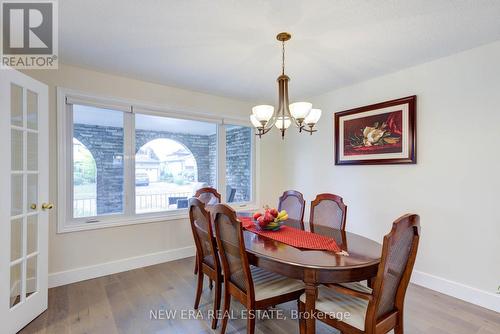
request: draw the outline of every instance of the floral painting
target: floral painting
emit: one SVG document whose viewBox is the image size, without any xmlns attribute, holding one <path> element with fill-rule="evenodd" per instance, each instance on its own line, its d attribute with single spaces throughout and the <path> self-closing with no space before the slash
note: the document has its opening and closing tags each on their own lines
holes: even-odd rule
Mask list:
<svg viewBox="0 0 500 334">
<path fill-rule="evenodd" d="M 415 118 L 416 96 L 370 105 L 341 112 L 335 114 L 335 160 L 338 165 L 351 164 L 377 164 L 416 163 L 415 148 Z"/>
<path fill-rule="evenodd" d="M 346 121 L 344 128 L 344 151 L 346 155 L 368 154 L 379 153 L 394 153 L 402 151 L 402 110 L 393 112 Z"/>
</svg>

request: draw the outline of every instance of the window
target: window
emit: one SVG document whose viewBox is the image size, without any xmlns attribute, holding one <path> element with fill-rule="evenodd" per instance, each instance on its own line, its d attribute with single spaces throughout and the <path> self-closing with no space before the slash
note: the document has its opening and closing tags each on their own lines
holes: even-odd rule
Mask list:
<svg viewBox="0 0 500 334">
<path fill-rule="evenodd" d="M 135 205 L 136 213 L 143 213 L 173 210 L 187 207 L 187 200 L 201 187 L 209 186 L 217 188 L 217 124 L 213 123 L 137 114 L 135 118 L 136 127 L 135 132 L 136 153 L 135 158 L 135 186 L 136 198 Z"/>
<path fill-rule="evenodd" d="M 225 125 L 226 143 L 226 162 L 225 166 L 226 174 L 226 201 L 230 203 L 233 202 L 248 202 L 251 200 L 252 184 L 252 146 L 253 130 L 249 127 L 241 126 Z"/>
<path fill-rule="evenodd" d="M 95 159 L 92 154 L 85 145 L 81 143 L 78 139 L 73 138 L 73 206 L 73 217 L 82 217 L 95 216 L 97 213 L 96 205 L 97 193 L 97 171 Z"/>
<path fill-rule="evenodd" d="M 73 150 L 72 154 L 73 176 L 73 218 L 88 217 L 99 215 L 122 214 L 124 206 L 124 170 L 123 159 L 124 149 L 123 112 L 119 111 L 74 104 L 72 109 L 73 129 Z"/>
<path fill-rule="evenodd" d="M 254 136 L 251 128 L 238 121 L 230 121 L 226 125 L 224 119 L 219 116 L 201 115 L 152 110 L 123 101 L 94 98 L 58 89 L 59 185 L 59 215 L 64 219 L 59 219 L 58 231 L 62 232 L 186 217 L 188 200 L 199 188 L 208 186 L 216 188 L 223 196 L 223 202 L 233 203 L 236 207 L 254 205 Z"/>
</svg>

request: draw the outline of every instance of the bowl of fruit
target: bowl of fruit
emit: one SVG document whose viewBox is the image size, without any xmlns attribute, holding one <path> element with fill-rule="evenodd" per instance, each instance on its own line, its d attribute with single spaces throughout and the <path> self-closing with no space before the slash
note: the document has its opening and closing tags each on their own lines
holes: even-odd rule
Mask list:
<svg viewBox="0 0 500 334">
<path fill-rule="evenodd" d="M 288 219 L 288 215 L 285 209 L 280 212 L 279 213 L 277 209 L 273 208 L 266 207 L 264 212 L 256 212 L 253 216 L 254 222 L 257 228 L 264 230 L 276 231 L 280 229 L 283 222 Z"/>
</svg>

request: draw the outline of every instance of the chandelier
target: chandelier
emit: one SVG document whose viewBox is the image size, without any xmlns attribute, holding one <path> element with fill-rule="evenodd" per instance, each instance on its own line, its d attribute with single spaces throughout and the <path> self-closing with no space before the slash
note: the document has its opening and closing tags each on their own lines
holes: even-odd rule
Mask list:
<svg viewBox="0 0 500 334">
<path fill-rule="evenodd" d="M 285 42 L 291 39 L 291 33 L 283 32 L 277 35 L 276 39 L 282 43 L 282 70 L 281 75 L 277 78 L 279 98 L 278 108 L 276 112 L 273 106 L 269 105 L 258 105 L 252 108 L 252 112 L 250 119 L 253 125 L 256 129 L 256 135 L 260 138 L 271 130 L 274 124 L 281 132 L 282 139 L 284 139 L 285 133 L 292 123 L 297 126 L 300 132 L 307 132 L 311 134 L 317 131 L 314 127 L 321 116 L 321 109 L 312 109 L 312 104 L 308 102 L 298 102 L 289 104 L 288 89 L 288 83 L 290 79 L 285 73 Z"/>
</svg>

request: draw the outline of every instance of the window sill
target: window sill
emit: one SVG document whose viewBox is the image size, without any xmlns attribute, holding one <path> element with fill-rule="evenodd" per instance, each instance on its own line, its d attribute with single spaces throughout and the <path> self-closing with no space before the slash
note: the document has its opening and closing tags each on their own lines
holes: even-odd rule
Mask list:
<svg viewBox="0 0 500 334">
<path fill-rule="evenodd" d="M 189 219 L 188 213 L 186 209 L 165 213 L 147 214 L 130 217 L 108 218 L 102 221 L 90 223 L 80 222 L 67 222 L 63 224 L 59 224 L 58 227 L 57 233 L 60 234 L 84 231 L 119 227 L 133 225 L 154 223 L 178 220 L 185 220 Z M 254 211 L 258 209 L 257 205 L 253 203 L 237 203 L 230 205 L 235 211 L 239 212 Z"/>
<path fill-rule="evenodd" d="M 173 212 L 169 213 L 141 215 L 133 217 L 123 217 L 112 219 L 108 219 L 97 222 L 90 223 L 80 222 L 67 222 L 63 225 L 58 227 L 57 234 L 100 229 L 142 224 L 154 223 L 168 221 L 188 219 L 188 215 L 187 210 L 180 210 L 177 212 Z"/>
</svg>

